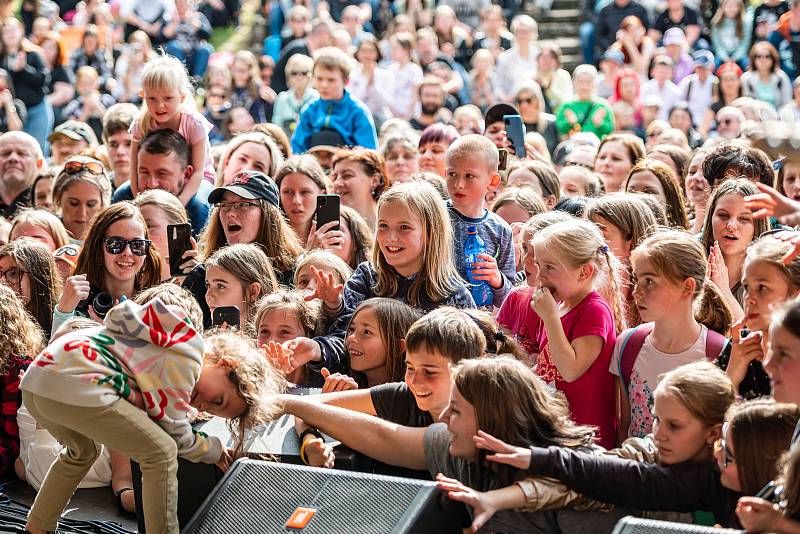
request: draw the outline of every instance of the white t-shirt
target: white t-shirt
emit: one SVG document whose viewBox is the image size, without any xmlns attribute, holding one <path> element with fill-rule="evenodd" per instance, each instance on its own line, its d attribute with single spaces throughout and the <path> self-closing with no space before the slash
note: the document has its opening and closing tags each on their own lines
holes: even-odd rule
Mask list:
<svg viewBox="0 0 800 534">
<path fill-rule="evenodd" d="M 628 395 L 630 407 L 630 423 L 628 431 L 628 437 L 643 437 L 652 432 L 653 420 L 653 392 L 660 381 L 661 375 L 689 363 L 706 359 L 706 348 L 707 328 L 702 325 L 700 334 L 692 346 L 680 353 L 670 354 L 659 351 L 652 343 L 650 336 L 645 339 L 638 356 L 634 363 L 628 385 Z M 626 330 L 617 337 L 609 368 L 610 372 L 616 376 L 620 376 L 620 350 L 630 331 Z"/>
</svg>

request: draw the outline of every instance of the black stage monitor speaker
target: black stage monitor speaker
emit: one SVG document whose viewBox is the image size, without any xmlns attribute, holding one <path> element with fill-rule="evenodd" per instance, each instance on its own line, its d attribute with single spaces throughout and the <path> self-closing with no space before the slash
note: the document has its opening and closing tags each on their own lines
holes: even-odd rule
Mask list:
<svg viewBox="0 0 800 534">
<path fill-rule="evenodd" d="M 451 501 L 430 482 L 403 478 L 285 464 L 247 459 L 241 459 L 232 466 L 183 531 L 183 534 L 261 534 L 290 532 L 297 534 L 386 534 L 393 533 L 436 534 L 461 533 L 466 511 Z"/>
<path fill-rule="evenodd" d="M 704 526 L 637 518 L 630 516 L 626 516 L 618 522 L 612 534 L 734 534 L 745 533 L 741 530 L 727 529 L 722 529 Z"/>
</svg>

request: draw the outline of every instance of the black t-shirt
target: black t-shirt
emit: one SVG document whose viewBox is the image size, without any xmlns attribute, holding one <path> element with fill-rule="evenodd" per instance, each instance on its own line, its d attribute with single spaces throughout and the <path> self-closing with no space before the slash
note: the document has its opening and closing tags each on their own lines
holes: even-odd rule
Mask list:
<svg viewBox="0 0 800 534">
<path fill-rule="evenodd" d="M 687 26 L 696 25 L 700 25 L 698 12 L 688 7 L 684 6 L 684 13 L 682 18 L 678 21 L 673 21 L 669 16 L 669 11 L 667 10 L 659 14 L 655 23 L 654 28 L 663 34 L 669 29 L 673 27 L 678 27 L 685 31 Z"/>
<path fill-rule="evenodd" d="M 404 382 L 388 383 L 370 388 L 370 395 L 378 417 L 396 424 L 412 427 L 426 427 L 434 423 L 433 419 L 429 412 L 420 410 L 412 393 Z"/>
</svg>

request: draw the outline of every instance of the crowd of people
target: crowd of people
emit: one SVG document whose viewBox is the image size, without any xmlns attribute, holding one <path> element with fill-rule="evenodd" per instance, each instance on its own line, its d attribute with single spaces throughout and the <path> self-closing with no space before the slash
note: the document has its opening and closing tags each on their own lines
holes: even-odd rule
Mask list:
<svg viewBox="0 0 800 534">
<path fill-rule="evenodd" d="M 30 533 L 53 531 L 76 487 L 110 487 L 123 510 L 136 510 L 130 460 L 142 466 L 141 512 L 149 532 L 177 533 L 177 458 L 227 467 L 244 451 L 245 430 L 283 414 L 295 415 L 304 463 L 331 468 L 337 461 L 321 432 L 370 457 L 436 483 L 451 499 L 468 504 L 474 532 L 602 532 L 629 514 L 689 523 L 742 527 L 751 532 L 800 533 L 800 222 L 800 154 L 790 133 L 800 111 L 800 0 L 698 2 L 617 0 L 586 4 L 580 34 L 584 62 L 568 73 L 558 44 L 538 40 L 536 20 L 551 6 L 466 0 L 415 2 L 268 1 L 242 6 L 235 0 L 27 1 L 0 9 L 0 403 L 0 474 L 19 477 L 38 490 L 26 527 Z M 252 47 L 217 53 L 209 42 L 217 27 L 238 23 L 240 12 L 248 11 Z M 236 448 L 191 429 L 194 420 L 210 416 L 225 418 L 236 431 Z M 320 200 L 340 200 L 339 220 L 318 219 Z M 302 397 L 285 393 L 290 385 L 319 388 L 322 394 Z"/>
</svg>

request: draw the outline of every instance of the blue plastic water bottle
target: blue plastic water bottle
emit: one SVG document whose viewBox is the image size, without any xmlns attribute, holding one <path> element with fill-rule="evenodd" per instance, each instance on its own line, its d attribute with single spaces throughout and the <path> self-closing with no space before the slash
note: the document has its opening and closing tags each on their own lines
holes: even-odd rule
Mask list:
<svg viewBox="0 0 800 534">
<path fill-rule="evenodd" d="M 476 305 L 480 307 L 491 305 L 493 302 L 493 292 L 487 281 L 473 279 L 471 266 L 472 262 L 483 261 L 476 256 L 486 253 L 485 243 L 481 237 L 477 234 L 477 230 L 475 226 L 469 226 L 467 232 L 467 237 L 464 247 L 464 255 L 467 274 L 470 284 L 469 288 Z"/>
</svg>

